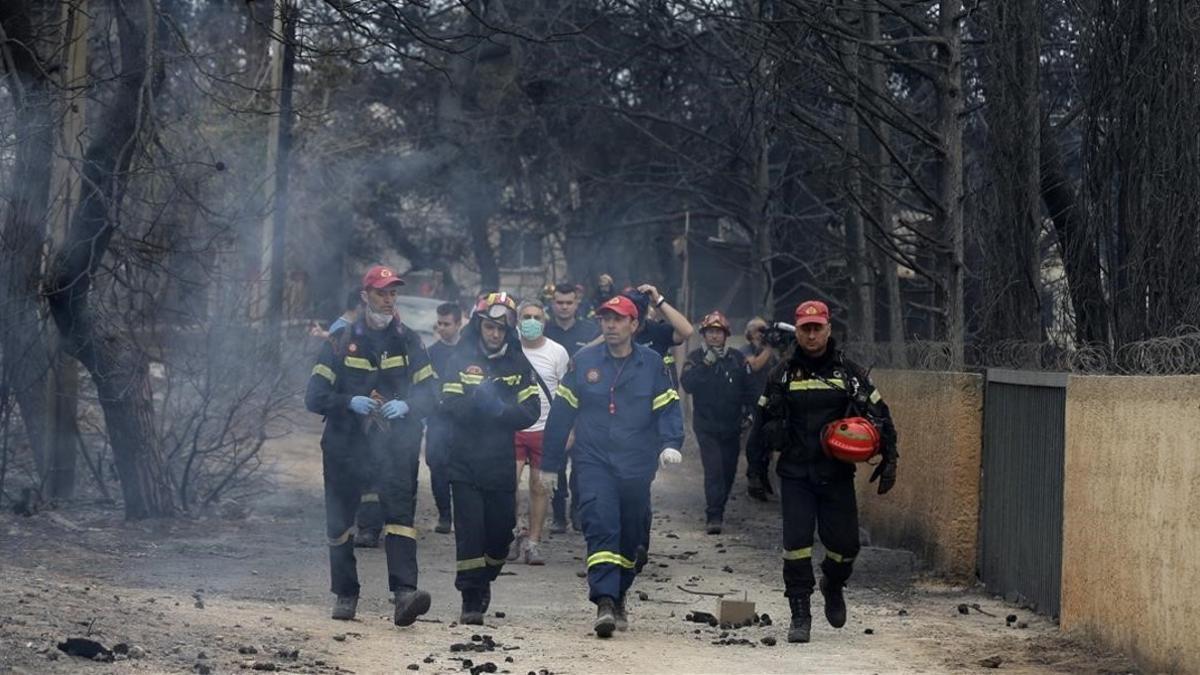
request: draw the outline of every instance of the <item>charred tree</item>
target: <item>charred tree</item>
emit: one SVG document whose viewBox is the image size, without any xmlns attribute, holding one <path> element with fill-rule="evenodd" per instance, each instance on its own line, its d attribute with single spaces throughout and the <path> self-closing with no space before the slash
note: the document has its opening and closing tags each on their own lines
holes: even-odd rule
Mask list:
<svg viewBox="0 0 1200 675">
<path fill-rule="evenodd" d="M 15 144 L 11 201 L 0 242 L 4 273 L 0 304 L 6 311 L 0 327 L 5 382 L 16 399 L 39 474 L 45 477 L 50 463 L 48 441 L 49 404 L 46 389 L 41 386 L 50 369 L 50 360 L 39 314 L 40 268 L 45 227 L 48 219 L 53 164 L 55 91 L 48 74 L 53 70 L 40 54 L 49 49 L 57 36 L 54 26 L 56 3 L 15 0 L 0 4 L 0 50 L 3 67 L 11 79 L 9 90 L 14 100 Z"/>
<path fill-rule="evenodd" d="M 81 200 L 70 222 L 65 243 L 52 262 L 46 290 L 52 316 L 62 338 L 62 348 L 86 368 L 96 386 L 123 494 L 126 519 L 167 516 L 174 512 L 168 472 L 155 438 L 148 360 L 129 340 L 106 330 L 95 309 L 89 305 L 90 291 L 121 217 L 121 206 L 130 178 L 130 168 L 149 131 L 151 104 L 163 71 L 153 68 L 156 35 L 153 3 L 116 3 L 113 7 L 119 42 L 119 64 L 110 101 L 99 117 L 83 159 Z"/>
</svg>

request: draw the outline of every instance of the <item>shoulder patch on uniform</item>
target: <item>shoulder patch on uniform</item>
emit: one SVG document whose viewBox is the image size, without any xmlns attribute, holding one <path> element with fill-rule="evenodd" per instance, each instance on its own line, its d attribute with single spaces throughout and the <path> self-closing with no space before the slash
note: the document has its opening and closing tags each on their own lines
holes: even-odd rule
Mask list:
<svg viewBox="0 0 1200 675">
<path fill-rule="evenodd" d="M 600 381 L 601 374 L 599 370 L 595 368 L 591 368 L 586 372 L 585 379 L 590 383 L 594 384 Z"/>
<path fill-rule="evenodd" d="M 356 353 L 357 351 L 357 347 L 356 343 L 351 342 L 347 347 L 347 351 L 350 353 Z"/>
<path fill-rule="evenodd" d="M 472 375 L 481 375 L 484 373 L 483 369 L 479 366 L 475 364 L 470 364 L 465 368 L 463 372 Z"/>
</svg>

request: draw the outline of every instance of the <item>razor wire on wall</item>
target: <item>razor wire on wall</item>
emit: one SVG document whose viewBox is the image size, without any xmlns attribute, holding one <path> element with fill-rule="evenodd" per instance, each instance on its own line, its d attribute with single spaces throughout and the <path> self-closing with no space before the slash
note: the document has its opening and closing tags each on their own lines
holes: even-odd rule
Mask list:
<svg viewBox="0 0 1200 675">
<path fill-rule="evenodd" d="M 1176 330 L 1175 334 L 1126 344 L 1114 350 L 1102 345 L 1068 346 L 1050 342 L 1002 341 L 984 345 L 967 345 L 964 350 L 965 363 L 972 368 L 1004 368 L 1022 370 L 1066 372 L 1085 375 L 1177 375 L 1200 374 L 1200 329 L 1187 325 Z M 898 348 L 890 343 L 872 343 L 852 342 L 845 345 L 846 354 L 865 367 L 925 370 L 951 370 L 951 344 L 937 341 L 914 341 L 905 343 Z"/>
</svg>

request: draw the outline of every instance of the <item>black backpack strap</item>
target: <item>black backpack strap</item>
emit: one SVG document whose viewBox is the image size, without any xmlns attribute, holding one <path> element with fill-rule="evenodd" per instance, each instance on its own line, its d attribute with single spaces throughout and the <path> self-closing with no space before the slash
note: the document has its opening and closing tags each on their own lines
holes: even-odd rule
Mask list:
<svg viewBox="0 0 1200 675">
<path fill-rule="evenodd" d="M 553 395 L 548 386 L 535 368 L 531 368 L 532 375 L 541 389 L 545 394 L 548 402 L 553 402 Z"/>
</svg>

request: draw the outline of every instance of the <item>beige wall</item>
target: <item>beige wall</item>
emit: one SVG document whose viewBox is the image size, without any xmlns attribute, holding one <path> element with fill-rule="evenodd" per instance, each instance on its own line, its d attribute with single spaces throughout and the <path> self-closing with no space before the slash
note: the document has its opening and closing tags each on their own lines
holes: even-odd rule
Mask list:
<svg viewBox="0 0 1200 675">
<path fill-rule="evenodd" d="M 1200 377 L 1072 377 L 1068 388 L 1064 501 L 1064 539 L 1061 623 L 1064 629 L 1078 629 L 1134 654 L 1149 671 L 1200 672 Z"/>
<path fill-rule="evenodd" d="M 872 469 L 860 466 L 858 498 L 862 523 L 869 531 L 874 545 L 911 549 L 936 573 L 966 582 L 975 575 L 979 510 L 980 455 L 982 426 L 982 377 L 973 374 L 880 370 L 871 376 L 892 412 L 898 430 L 900 455 L 897 485 L 885 496 L 876 495 L 876 485 L 866 483 Z"/>
</svg>

